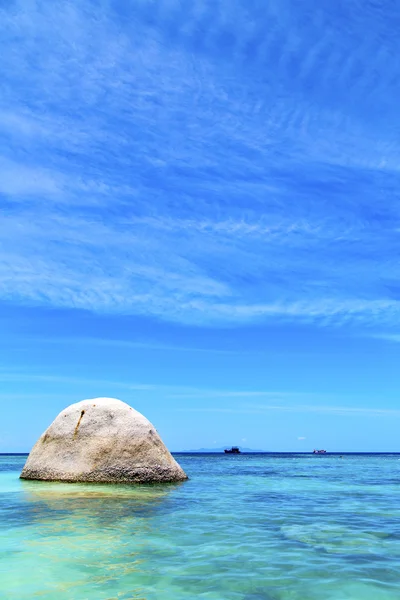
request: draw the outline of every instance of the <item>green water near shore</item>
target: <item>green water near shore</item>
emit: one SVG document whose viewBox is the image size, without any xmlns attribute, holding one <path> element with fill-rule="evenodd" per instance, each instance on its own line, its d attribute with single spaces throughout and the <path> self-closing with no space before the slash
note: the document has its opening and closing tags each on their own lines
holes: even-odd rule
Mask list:
<svg viewBox="0 0 400 600">
<path fill-rule="evenodd" d="M 163 486 L 114 486 L 28 482 L 17 479 L 25 457 L 0 456 L 0 597 L 8 599 L 50 599 L 97 600 L 104 599 L 177 600 L 192 598 L 216 600 L 394 600 L 400 598 L 400 456 L 358 456 L 258 455 L 183 455 L 176 457 L 191 478 L 187 483 Z"/>
</svg>

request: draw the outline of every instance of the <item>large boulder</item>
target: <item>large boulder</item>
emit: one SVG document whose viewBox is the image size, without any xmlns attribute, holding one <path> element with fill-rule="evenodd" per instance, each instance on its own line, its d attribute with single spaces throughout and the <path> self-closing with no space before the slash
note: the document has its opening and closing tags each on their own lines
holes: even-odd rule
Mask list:
<svg viewBox="0 0 400 600">
<path fill-rule="evenodd" d="M 181 481 L 187 479 L 186 475 L 167 449 L 152 424 L 141 414 L 122 401 L 110 398 L 98 398 L 73 404 L 61 412 L 39 439 L 31 451 L 21 474 L 21 479 L 75 482 L 136 483 Z"/>
</svg>

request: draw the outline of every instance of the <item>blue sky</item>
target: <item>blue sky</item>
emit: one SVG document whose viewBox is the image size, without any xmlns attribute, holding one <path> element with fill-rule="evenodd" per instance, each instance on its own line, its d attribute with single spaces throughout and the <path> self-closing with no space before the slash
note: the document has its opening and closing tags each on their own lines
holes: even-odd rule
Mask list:
<svg viewBox="0 0 400 600">
<path fill-rule="evenodd" d="M 64 405 L 91 396 L 114 396 L 126 401 L 150 418 L 172 450 L 239 444 L 269 450 L 308 450 L 321 446 L 333 450 L 398 450 L 400 306 L 399 100 L 400 4 L 371 1 L 213 0 L 16 1 L 0 2 L 0 84 L 0 401 L 4 407 L 0 427 L 0 451 L 25 451 Z"/>
</svg>

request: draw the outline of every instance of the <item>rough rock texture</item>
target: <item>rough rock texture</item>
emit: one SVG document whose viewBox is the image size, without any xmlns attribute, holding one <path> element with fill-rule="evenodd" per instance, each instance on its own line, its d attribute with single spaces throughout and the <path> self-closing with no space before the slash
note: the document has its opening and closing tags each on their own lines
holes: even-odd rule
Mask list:
<svg viewBox="0 0 400 600">
<path fill-rule="evenodd" d="M 21 473 L 21 479 L 46 480 L 76 482 L 102 482 L 111 483 L 134 482 L 173 482 L 187 479 L 186 475 L 167 449 L 152 424 L 141 414 L 120 400 L 108 398 L 96 398 L 71 405 L 60 413 L 34 446 Z"/>
</svg>

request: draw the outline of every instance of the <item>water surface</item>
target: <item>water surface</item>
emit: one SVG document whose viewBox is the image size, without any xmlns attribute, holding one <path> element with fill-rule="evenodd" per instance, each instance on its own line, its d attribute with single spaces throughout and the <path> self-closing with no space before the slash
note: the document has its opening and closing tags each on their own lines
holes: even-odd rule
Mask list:
<svg viewBox="0 0 400 600">
<path fill-rule="evenodd" d="M 25 482 L 18 479 L 26 456 L 0 456 L 0 597 L 10 599 L 98 600 L 102 599 L 173 600 L 200 598 L 211 600 L 396 600 L 400 597 L 400 455 L 329 455 L 325 456 L 264 454 L 232 456 L 183 454 L 176 457 L 191 479 L 187 482 L 164 486 L 119 486 Z"/>
</svg>

